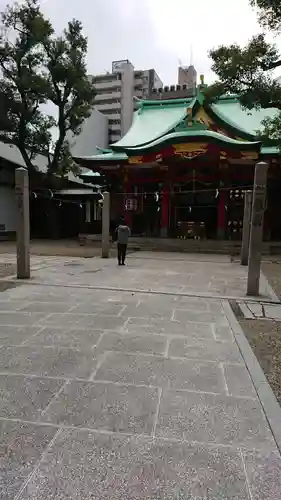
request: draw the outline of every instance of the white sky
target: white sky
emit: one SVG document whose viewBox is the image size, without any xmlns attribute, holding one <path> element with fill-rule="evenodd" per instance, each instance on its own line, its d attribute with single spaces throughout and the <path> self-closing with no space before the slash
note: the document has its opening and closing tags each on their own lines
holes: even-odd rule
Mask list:
<svg viewBox="0 0 281 500">
<path fill-rule="evenodd" d="M 204 73 L 206 83 L 215 78 L 211 73 L 208 52 L 213 47 L 234 42 L 245 44 L 252 35 L 260 31 L 255 12 L 250 8 L 248 0 L 110 0 L 42 0 L 42 8 L 51 19 L 56 29 L 59 33 L 73 16 L 81 20 L 89 41 L 88 64 L 89 72 L 93 74 L 110 70 L 112 60 L 130 59 L 136 69 L 155 68 L 165 85 L 176 83 L 178 63 L 189 64 L 192 46 L 192 61 L 199 74 Z M 8 1 L 0 0 L 0 10 Z M 281 35 L 276 41 L 281 50 Z"/>
</svg>

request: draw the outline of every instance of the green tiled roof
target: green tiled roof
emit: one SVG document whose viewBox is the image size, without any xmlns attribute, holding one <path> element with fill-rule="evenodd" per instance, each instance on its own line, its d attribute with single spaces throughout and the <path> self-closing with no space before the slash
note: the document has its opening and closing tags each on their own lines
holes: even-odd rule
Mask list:
<svg viewBox="0 0 281 500">
<path fill-rule="evenodd" d="M 273 118 L 278 113 L 278 109 L 247 110 L 241 107 L 237 96 L 222 96 L 216 101 L 210 104 L 204 100 L 204 94 L 199 88 L 196 97 L 192 98 L 167 100 L 143 101 L 139 102 L 139 109 L 135 112 L 132 126 L 123 138 L 110 146 L 111 150 L 103 150 L 103 154 L 87 157 L 75 158 L 76 162 L 85 166 L 109 163 L 118 165 L 118 162 L 125 161 L 131 156 L 144 154 L 150 150 L 156 151 L 161 149 L 162 144 L 168 144 L 184 142 L 197 142 L 201 140 L 205 142 L 219 142 L 230 147 L 238 147 L 245 150 L 253 149 L 260 150 L 262 143 L 257 141 L 257 132 L 262 129 L 262 122 L 267 117 Z M 281 154 L 278 148 L 267 143 L 262 146 L 261 154 L 270 155 Z M 214 131 L 216 128 L 237 137 L 242 140 L 233 139 L 223 134 Z M 197 114 L 199 108 L 204 111 L 203 115 Z"/>
<path fill-rule="evenodd" d="M 143 154 L 147 150 L 156 149 L 164 143 L 171 143 L 188 142 L 188 139 L 193 140 L 196 138 L 201 137 L 203 142 L 204 140 L 224 143 L 230 147 L 236 147 L 248 149 L 253 148 L 259 149 L 262 143 L 258 141 L 253 142 L 236 140 L 216 132 L 208 130 L 188 130 L 184 132 L 177 132 L 165 135 L 158 139 L 153 141 L 146 145 L 134 148 L 124 148 L 128 155 L 131 153 Z"/>
<path fill-rule="evenodd" d="M 261 148 L 261 154 L 266 155 L 275 155 L 280 154 L 280 149 L 276 146 L 265 146 Z"/>
<path fill-rule="evenodd" d="M 263 128 L 262 121 L 266 118 L 274 118 L 278 112 L 277 108 L 259 109 L 247 110 L 242 108 L 236 97 L 222 97 L 215 103 L 210 106 L 211 110 L 215 113 L 216 116 L 234 128 L 252 136 L 256 136 L 258 131 Z"/>
<path fill-rule="evenodd" d="M 79 176 L 84 177 L 97 177 L 95 178 L 101 177 L 101 174 L 98 172 L 89 171 L 85 173 L 81 173 L 81 175 Z"/>
<path fill-rule="evenodd" d="M 111 145 L 112 149 L 117 151 L 117 150 L 131 147 L 134 148 L 144 145 L 157 139 L 168 133 L 176 126 L 177 126 L 186 115 L 186 111 L 193 103 L 195 99 L 189 98 L 190 99 L 185 99 L 170 101 L 146 101 L 148 102 L 143 101 L 138 111 L 134 112 L 134 117 L 132 125 L 130 129 L 124 137 L 119 141 Z"/>
<path fill-rule="evenodd" d="M 127 154 L 122 152 L 116 152 L 111 151 L 110 153 L 107 153 L 96 155 L 81 157 L 73 157 L 76 162 L 81 164 L 85 159 L 85 162 L 93 160 L 102 162 L 115 160 L 118 161 L 127 160 L 128 158 Z"/>
</svg>

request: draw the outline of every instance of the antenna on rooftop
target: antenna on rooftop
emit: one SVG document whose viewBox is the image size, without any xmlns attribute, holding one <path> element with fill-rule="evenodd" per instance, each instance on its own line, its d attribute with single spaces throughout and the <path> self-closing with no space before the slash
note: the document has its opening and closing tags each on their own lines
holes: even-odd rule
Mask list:
<svg viewBox="0 0 281 500">
<path fill-rule="evenodd" d="M 190 66 L 194 65 L 193 64 L 193 47 L 191 43 L 190 45 Z"/>
</svg>

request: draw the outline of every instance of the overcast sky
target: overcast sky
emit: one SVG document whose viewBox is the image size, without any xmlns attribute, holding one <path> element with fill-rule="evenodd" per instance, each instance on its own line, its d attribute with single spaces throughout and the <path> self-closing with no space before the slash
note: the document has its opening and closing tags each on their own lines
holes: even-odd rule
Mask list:
<svg viewBox="0 0 281 500">
<path fill-rule="evenodd" d="M 89 42 L 88 61 L 89 73 L 94 74 L 110 70 L 112 60 L 129 59 L 137 69 L 155 68 L 165 85 L 176 83 L 179 60 L 188 65 L 191 59 L 199 74 L 204 73 L 206 83 L 214 78 L 210 70 L 209 50 L 221 44 L 229 44 L 233 42 L 245 44 L 252 35 L 260 31 L 255 12 L 250 8 L 248 0 L 59 0 L 41 0 L 43 10 L 51 19 L 56 30 L 61 31 L 69 19 L 76 18 L 82 21 Z M 0 7 L 6 4 L 8 0 L 0 0 Z"/>
<path fill-rule="evenodd" d="M 233 42 L 245 44 L 252 35 L 260 31 L 255 12 L 250 8 L 248 0 L 59 0 L 42 0 L 42 4 L 45 11 L 51 18 L 57 30 L 61 30 L 69 19 L 75 17 L 82 21 L 84 29 L 89 41 L 89 50 L 88 61 L 89 71 L 93 74 L 110 70 L 112 60 L 125 59 L 130 59 L 136 69 L 155 68 L 165 85 L 176 83 L 179 60 L 184 64 L 189 64 L 192 55 L 192 61 L 199 74 L 204 73 L 206 82 L 213 78 L 210 69 L 210 61 L 207 56 L 210 48 L 216 47 L 220 44 L 229 44 Z"/>
</svg>

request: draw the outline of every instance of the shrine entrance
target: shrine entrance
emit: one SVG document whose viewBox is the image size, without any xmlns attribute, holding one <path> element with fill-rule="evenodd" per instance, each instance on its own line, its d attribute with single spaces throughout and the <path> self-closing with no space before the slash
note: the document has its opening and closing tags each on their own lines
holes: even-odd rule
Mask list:
<svg viewBox="0 0 281 500">
<path fill-rule="evenodd" d="M 198 183 L 192 186 L 189 184 L 183 185 L 178 185 L 174 187 L 173 195 L 171 198 L 171 207 L 170 230 L 172 237 L 184 238 L 207 239 L 216 239 L 217 235 L 218 213 L 218 191 L 212 183 L 205 184 Z"/>
</svg>

